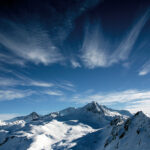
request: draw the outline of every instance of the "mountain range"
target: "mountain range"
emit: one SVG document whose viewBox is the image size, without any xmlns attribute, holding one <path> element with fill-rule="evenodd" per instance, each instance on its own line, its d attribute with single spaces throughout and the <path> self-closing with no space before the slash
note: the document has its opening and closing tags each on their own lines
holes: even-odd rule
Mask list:
<svg viewBox="0 0 150 150">
<path fill-rule="evenodd" d="M 150 137 L 150 118 L 141 111 L 137 112 L 136 114 L 132 114 L 128 111 L 124 110 L 115 110 L 105 107 L 107 106 L 100 105 L 96 102 L 91 102 L 84 106 L 79 108 L 70 107 L 66 109 L 57 112 L 53 112 L 46 115 L 40 115 L 34 112 L 26 116 L 22 116 L 14 118 L 10 120 L 0 121 L 0 150 L 150 150 L 150 143 L 149 145 Z"/>
</svg>

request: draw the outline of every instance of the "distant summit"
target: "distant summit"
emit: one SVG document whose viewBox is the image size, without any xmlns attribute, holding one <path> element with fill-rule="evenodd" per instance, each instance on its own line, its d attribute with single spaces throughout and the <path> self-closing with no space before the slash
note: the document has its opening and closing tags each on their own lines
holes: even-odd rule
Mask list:
<svg viewBox="0 0 150 150">
<path fill-rule="evenodd" d="M 28 122 L 33 121 L 39 119 L 40 116 L 35 112 L 30 113 L 29 115 L 25 116 L 16 117 L 10 120 L 7 120 L 7 122 L 17 121 L 18 120 L 22 120 Z"/>
</svg>

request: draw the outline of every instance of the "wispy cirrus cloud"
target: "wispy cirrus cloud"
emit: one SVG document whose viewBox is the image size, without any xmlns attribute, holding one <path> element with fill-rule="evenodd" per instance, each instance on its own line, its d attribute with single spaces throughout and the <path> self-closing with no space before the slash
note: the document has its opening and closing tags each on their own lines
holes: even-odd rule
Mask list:
<svg viewBox="0 0 150 150">
<path fill-rule="evenodd" d="M 15 73 L 15 76 L 22 81 L 23 81 L 24 86 L 25 85 L 28 84 L 28 86 L 36 86 L 48 88 L 50 87 L 64 89 L 70 91 L 75 91 L 75 86 L 72 82 L 65 80 L 61 81 L 49 82 L 34 80 L 28 77 L 21 74 Z"/>
<path fill-rule="evenodd" d="M 141 68 L 139 72 L 140 77 L 141 76 L 148 75 L 146 74 L 150 73 L 150 60 L 146 62 Z"/>
<path fill-rule="evenodd" d="M 1 114 L 0 115 L 0 120 L 4 121 L 2 120 L 8 120 L 21 115 L 13 113 L 9 114 L 10 113 L 4 114 L 5 113 Z"/>
<path fill-rule="evenodd" d="M 70 61 L 73 68 L 78 68 L 79 67 L 80 68 L 81 67 L 80 63 L 76 60 L 75 59 L 71 59 Z"/>
<path fill-rule="evenodd" d="M 1 87 L 10 86 L 14 86 L 22 84 L 19 82 L 21 81 L 16 80 L 12 78 L 0 77 L 0 85 Z"/>
<path fill-rule="evenodd" d="M 60 96 L 64 95 L 62 91 L 56 90 L 48 90 L 43 93 L 49 95 L 54 96 Z"/>
<path fill-rule="evenodd" d="M 0 93 L 0 101 L 12 100 L 16 99 L 20 99 L 30 96 L 34 93 L 36 93 L 32 90 L 18 90 L 14 89 L 2 90 L 1 88 Z"/>
<path fill-rule="evenodd" d="M 23 66 L 24 68 L 26 61 L 25 60 L 18 58 L 15 56 L 8 55 L 1 53 L 0 54 L 0 62 L 9 64 Z"/>
<path fill-rule="evenodd" d="M 100 103 L 100 104 L 107 105 L 119 104 L 123 104 L 122 107 L 123 109 L 127 109 L 132 111 L 133 112 L 140 110 L 142 110 L 145 112 L 150 113 L 150 109 L 149 111 L 148 106 L 150 106 L 150 90 L 134 90 L 130 89 L 132 90 L 128 90 L 116 92 L 100 93 L 92 94 L 92 93 L 84 95 L 75 95 L 72 97 L 72 101 L 79 103 L 85 103 L 93 101 L 96 101 Z M 148 105 L 146 107 L 145 103 L 146 104 Z M 140 108 L 141 106 L 141 109 Z"/>
<path fill-rule="evenodd" d="M 35 87 L 42 90 L 48 89 L 55 90 L 60 90 L 58 91 L 64 90 L 72 92 L 75 92 L 76 90 L 76 89 L 75 85 L 71 82 L 66 80 L 54 81 L 48 82 L 50 81 L 36 80 L 35 80 L 23 74 L 16 72 L 15 72 L 11 70 L 6 70 L 6 72 L 8 75 L 6 76 L 0 76 L 0 84 L 1 88 L 0 89 L 14 87 L 17 89 L 18 87 L 19 89 L 21 85 L 23 87 L 27 89 L 29 88 L 29 87 L 34 89 L 35 90 L 36 90 Z M 8 74 L 9 72 L 10 74 Z M 8 76 L 9 75 L 9 77 Z"/>
<path fill-rule="evenodd" d="M 60 88 L 68 91 L 75 92 L 76 90 L 75 85 L 68 81 L 62 81 L 60 82 L 58 84 L 58 82 L 55 84 L 57 88 Z"/>
<path fill-rule="evenodd" d="M 45 87 L 51 87 L 55 85 L 52 83 L 45 82 L 37 81 L 33 81 L 29 84 L 32 86 Z"/>
<path fill-rule="evenodd" d="M 34 63 L 37 64 L 41 63 L 45 65 L 49 65 L 50 64 L 59 62 L 63 60 L 64 59 L 63 55 L 59 52 L 58 48 L 53 44 L 47 31 L 42 28 L 42 27 L 30 25 L 24 25 L 17 23 L 15 23 L 9 20 L 1 20 L 0 22 L 7 27 L 8 27 L 9 31 L 5 32 L 1 27 L 0 34 L 0 43 L 15 55 L 20 58 L 18 62 L 18 64 L 22 64 L 26 61 L 29 61 Z M 1 57 L 3 58 L 3 62 L 5 61 L 6 63 L 9 62 L 8 59 L 10 60 L 11 58 L 2 54 L 0 56 Z M 21 60 L 22 58 L 22 62 Z"/>
<path fill-rule="evenodd" d="M 71 82 L 64 80 L 66 81 L 53 82 L 49 82 L 34 80 L 28 77 L 21 74 L 15 73 L 15 74 L 17 78 L 9 77 L 0 77 L 0 101 L 12 100 L 17 99 L 22 99 L 28 97 L 37 96 L 37 95 L 41 97 L 45 95 L 54 96 L 63 96 L 66 94 L 66 90 L 67 91 L 75 92 L 75 87 Z M 64 92 L 65 89 L 65 93 Z M 21 89 L 23 90 L 20 90 Z"/>
<path fill-rule="evenodd" d="M 124 61 L 128 58 L 139 35 L 145 24 L 149 18 L 150 14 L 150 10 L 148 10 L 137 22 L 122 40 L 118 45 L 118 47 L 113 51 L 111 48 L 109 41 L 105 39 L 98 25 L 96 25 L 92 31 L 89 31 L 89 28 L 87 28 L 83 44 L 82 49 L 81 48 L 82 54 L 81 59 L 86 67 L 90 68 L 103 67 L 108 67 L 116 63 L 118 63 L 122 61 Z"/>
<path fill-rule="evenodd" d="M 24 77 L 21 79 L 17 79 L 4 77 L 0 77 L 0 86 L 4 87 L 19 86 L 25 86 L 29 87 L 28 86 L 40 87 L 44 87 L 48 88 L 46 87 L 50 87 L 54 86 L 54 84 L 49 82 L 40 81 L 36 81 L 26 77 Z"/>
<path fill-rule="evenodd" d="M 66 60 L 59 47 L 60 42 L 62 44 L 63 42 L 72 30 L 74 26 L 75 19 L 88 9 L 93 7 L 98 4 L 102 0 L 97 0 L 89 1 L 91 0 L 81 1 L 75 1 L 71 3 L 69 1 L 64 3 L 60 2 L 62 9 L 58 10 L 58 4 L 54 4 L 50 1 L 46 0 L 46 5 L 40 0 L 37 4 L 36 9 L 34 9 L 34 3 L 30 3 L 30 5 L 25 1 L 22 2 L 22 5 L 18 4 L 20 6 L 17 8 L 12 8 L 8 11 L 8 15 L 1 17 L 0 22 L 0 44 L 15 55 L 13 58 L 3 54 L 0 56 L 1 60 L 0 61 L 4 63 L 11 64 L 24 65 L 29 62 L 36 64 L 40 64 L 49 65 L 56 63 L 61 63 Z M 73 62 L 73 66 L 80 66 L 76 64 L 78 63 Z M 34 13 L 30 11 L 27 9 L 34 10 Z M 70 7 L 65 7 L 67 5 Z M 6 12 L 3 13 L 6 14 Z"/>
<path fill-rule="evenodd" d="M 114 63 L 115 61 L 116 56 L 118 56 L 118 59 L 123 60 L 127 59 L 130 53 L 131 52 L 134 45 L 139 35 L 145 24 L 148 20 L 150 16 L 150 9 L 148 9 L 145 13 L 137 22 L 130 31 L 127 35 L 121 42 L 116 50 L 114 54 L 115 55 L 114 58 Z"/>
<path fill-rule="evenodd" d="M 138 111 L 142 111 L 146 114 L 150 115 L 150 108 L 149 110 L 150 106 L 150 99 L 147 99 L 143 100 L 132 102 L 124 108 L 134 113 Z"/>
<path fill-rule="evenodd" d="M 81 97 L 81 102 L 88 102 L 92 100 L 97 101 L 104 104 L 114 103 L 119 102 L 121 103 L 133 101 L 138 99 L 138 100 L 142 99 L 140 100 L 145 99 L 149 99 L 150 97 L 150 91 L 146 91 L 132 90 L 127 90 L 118 92 L 103 93 L 91 94 L 85 97 L 86 98 Z M 80 98 L 79 96 L 78 98 Z"/>
</svg>

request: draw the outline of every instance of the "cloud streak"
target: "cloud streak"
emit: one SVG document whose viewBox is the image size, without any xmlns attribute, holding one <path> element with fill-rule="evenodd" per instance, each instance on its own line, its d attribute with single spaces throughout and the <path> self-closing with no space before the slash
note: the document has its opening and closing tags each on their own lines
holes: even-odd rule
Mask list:
<svg viewBox="0 0 150 150">
<path fill-rule="evenodd" d="M 0 101 L 11 100 L 17 99 L 21 99 L 32 95 L 34 92 L 35 91 L 29 90 L 18 90 L 12 89 L 14 90 L 11 89 L 7 89 L 9 90 L 0 90 Z"/>
<path fill-rule="evenodd" d="M 8 120 L 18 116 L 20 115 L 18 114 L 10 113 L 12 114 L 0 114 L 0 120 Z"/>
<path fill-rule="evenodd" d="M 126 109 L 134 113 L 136 113 L 138 111 L 142 111 L 150 116 L 150 108 L 149 110 L 150 106 L 150 99 L 145 99 L 147 100 L 144 100 L 133 102 L 126 106 L 125 109 Z"/>
<path fill-rule="evenodd" d="M 28 61 L 32 62 L 36 64 L 43 63 L 41 64 L 47 65 L 59 62 L 63 60 L 64 58 L 56 46 L 54 46 L 47 31 L 46 31 L 40 27 L 34 25 L 34 29 L 32 25 L 29 26 L 15 23 L 7 20 L 2 20 L 1 23 L 8 27 L 10 30 L 6 32 L 4 32 L 1 28 L 0 33 L 0 44 L 1 44 L 9 50 L 15 55 L 20 58 L 19 60 L 23 59 L 23 61 L 22 62 L 18 62 L 18 64 L 21 64 L 25 62 L 25 60 Z M 6 63 L 8 60 L 6 59 L 11 59 L 3 55 L 2 53 L 0 57 L 5 57 Z"/>
<path fill-rule="evenodd" d="M 94 28 L 94 30 L 90 31 L 88 31 L 92 29 L 88 28 L 87 28 L 86 32 L 85 37 L 81 51 L 82 51 L 82 54 L 81 59 L 86 67 L 90 68 L 103 67 L 108 67 L 112 65 L 126 60 L 129 56 L 138 37 L 145 24 L 149 18 L 150 12 L 150 10 L 148 10 L 137 22 L 124 38 L 122 40 L 118 45 L 118 46 L 114 51 L 112 50 L 110 45 L 103 36 L 99 26 L 97 24 Z"/>
<path fill-rule="evenodd" d="M 146 74 L 150 73 L 150 60 L 144 64 L 141 68 L 139 72 L 140 77 L 141 76 L 148 75 Z"/>
<path fill-rule="evenodd" d="M 57 91 L 59 90 L 55 91 L 57 90 L 53 91 L 55 90 L 50 90 L 46 91 L 43 93 L 48 95 L 55 96 L 60 96 L 64 95 L 62 91 Z"/>
<path fill-rule="evenodd" d="M 52 83 L 51 83 L 46 82 L 48 83 L 44 82 L 39 81 L 41 82 L 37 81 L 33 81 L 29 84 L 32 86 L 45 87 L 51 87 L 55 85 Z"/>
<path fill-rule="evenodd" d="M 117 56 L 118 56 L 118 59 L 122 60 L 126 60 L 128 57 L 138 37 L 145 24 L 148 20 L 150 16 L 150 10 L 147 10 L 143 16 L 139 19 L 135 25 L 127 35 L 128 36 L 124 38 L 117 49 L 114 54 L 115 55 L 114 58 Z M 114 60 L 115 62 L 115 59 Z"/>
<path fill-rule="evenodd" d="M 62 81 L 60 82 L 55 84 L 57 88 L 60 88 L 68 91 L 75 92 L 76 90 L 75 86 L 73 86 L 75 85 L 68 81 Z"/>
<path fill-rule="evenodd" d="M 29 87 L 27 86 L 42 87 L 46 87 L 44 88 L 53 87 L 54 85 L 54 84 L 49 82 L 37 81 L 31 79 L 23 76 L 19 76 L 22 78 L 20 79 L 8 78 L 4 77 L 0 77 L 0 85 L 1 87 L 5 87 L 20 86 L 25 86 Z"/>
<path fill-rule="evenodd" d="M 80 68 L 81 67 L 80 63 L 76 60 L 75 59 L 71 59 L 70 61 L 73 68 Z"/>
<path fill-rule="evenodd" d="M 0 77 L 0 86 L 3 87 L 8 86 L 6 87 L 10 86 L 14 86 L 22 84 L 19 82 L 21 81 L 16 80 L 12 78 L 13 79 L 9 78 Z"/>
<path fill-rule="evenodd" d="M 122 109 L 128 109 L 132 111 L 133 112 L 137 111 L 142 109 L 144 112 L 150 113 L 150 111 L 147 106 L 150 106 L 150 92 L 148 89 L 147 91 L 145 90 L 142 91 L 138 90 L 127 90 L 123 91 L 115 92 L 105 93 L 87 94 L 86 96 L 76 95 L 72 97 L 72 101 L 79 103 L 85 103 L 93 101 L 96 101 L 100 103 L 101 104 L 106 105 L 121 104 L 123 106 L 124 104 L 124 108 Z"/>
<path fill-rule="evenodd" d="M 0 62 L 13 65 L 18 65 L 24 67 L 26 62 L 26 61 L 21 59 L 14 56 L 8 55 L 1 53 L 0 54 Z"/>
<path fill-rule="evenodd" d="M 48 82 L 50 81 L 36 80 L 35 80 L 27 76 L 17 72 L 15 72 L 12 70 L 6 70 L 7 75 L 8 74 L 8 75 L 4 77 L 4 75 L 0 76 L 0 89 L 8 88 L 12 87 L 15 88 L 13 87 L 20 89 L 21 85 L 24 88 L 28 89 L 29 87 L 35 90 L 39 89 L 43 90 L 42 91 L 46 89 L 55 90 L 61 90 L 59 91 L 63 90 L 73 92 L 77 91 L 76 90 L 76 89 L 75 85 L 71 82 L 66 80 L 54 81 Z M 1 68 L 3 69 L 5 68 Z M 4 71 L 6 71 L 4 70 L 2 70 Z M 9 74 L 7 73 L 11 73 Z M 9 78 L 8 76 L 9 75 Z"/>
<path fill-rule="evenodd" d="M 30 96 L 31 97 L 34 95 L 42 96 L 46 95 L 53 96 L 63 96 L 66 94 L 62 91 L 66 90 L 65 91 L 75 92 L 75 87 L 71 82 L 67 81 L 60 81 L 59 83 L 39 81 L 30 79 L 31 78 L 15 73 L 17 74 L 15 74 L 17 78 L 14 78 L 0 77 L 0 101 L 12 100 L 17 99 L 22 99 Z M 22 90 L 19 89 L 24 89 Z"/>
<path fill-rule="evenodd" d="M 142 99 L 140 100 L 145 99 L 150 99 L 150 91 L 146 91 L 132 90 L 125 90 L 127 91 L 115 92 L 102 94 L 98 93 L 99 94 L 93 94 L 88 96 L 84 98 L 81 98 L 81 102 L 88 102 L 92 100 L 97 101 L 104 104 L 114 103 L 119 102 L 121 103 L 133 101 L 138 99 L 138 100 Z"/>
</svg>

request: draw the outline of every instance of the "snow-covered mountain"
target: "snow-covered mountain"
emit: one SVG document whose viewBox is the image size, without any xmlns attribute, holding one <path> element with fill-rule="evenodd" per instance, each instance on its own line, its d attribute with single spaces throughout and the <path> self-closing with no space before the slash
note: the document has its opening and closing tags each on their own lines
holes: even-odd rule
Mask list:
<svg viewBox="0 0 150 150">
<path fill-rule="evenodd" d="M 122 111 L 113 110 L 106 107 L 95 102 L 92 102 L 83 107 L 79 108 L 75 108 L 71 107 L 58 112 L 51 113 L 47 115 L 41 116 L 34 112 L 26 116 L 17 117 L 13 119 L 5 121 L 0 121 L 0 150 L 116 150 L 114 149 L 123 150 L 150 150 L 150 144 L 149 146 L 150 136 L 150 118 L 141 112 L 139 112 L 133 115 L 129 112 L 124 110 Z"/>
<path fill-rule="evenodd" d="M 28 122 L 33 121 L 39 118 L 40 117 L 36 112 L 32 112 L 32 113 L 26 116 L 21 116 L 5 121 L 8 122 L 13 122 L 19 120 L 25 120 L 23 121 Z"/>
</svg>

